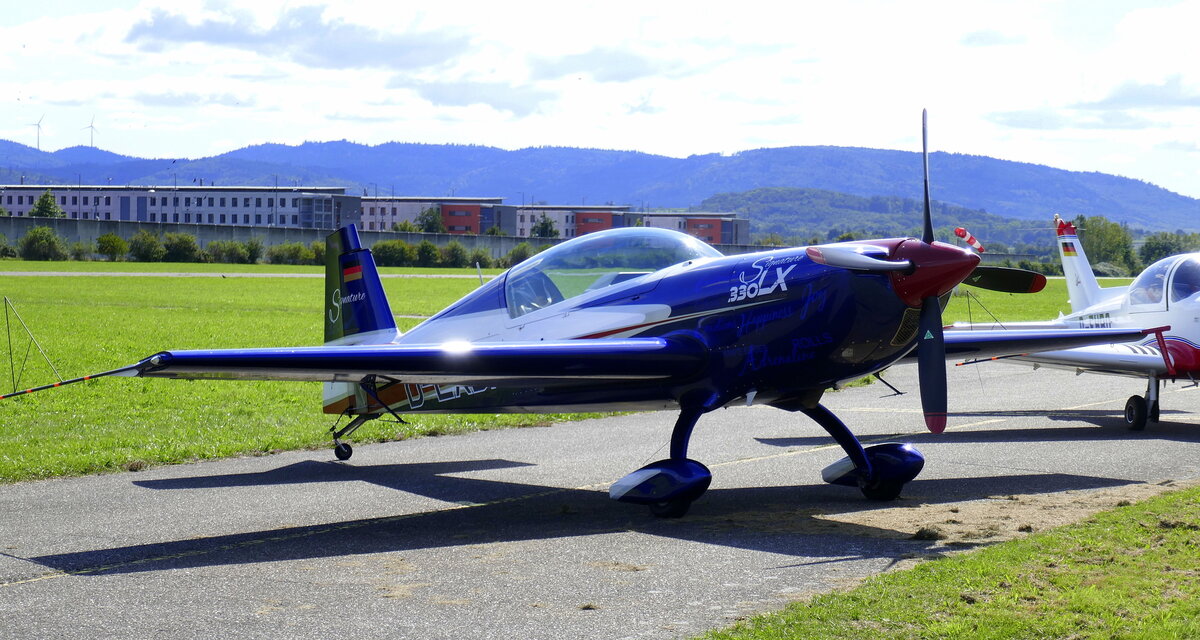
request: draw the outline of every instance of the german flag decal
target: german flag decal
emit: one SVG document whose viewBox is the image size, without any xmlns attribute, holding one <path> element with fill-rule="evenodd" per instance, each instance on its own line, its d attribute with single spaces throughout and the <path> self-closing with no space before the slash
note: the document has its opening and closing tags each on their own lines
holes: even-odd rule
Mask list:
<svg viewBox="0 0 1200 640">
<path fill-rule="evenodd" d="M 361 265 L 353 265 L 351 266 L 347 266 L 343 271 L 343 282 L 348 282 L 361 279 L 362 275 L 362 269 Z"/>
<path fill-rule="evenodd" d="M 1074 257 L 1078 255 L 1073 243 L 1074 242 L 1062 242 L 1063 255 L 1069 257 Z"/>
</svg>

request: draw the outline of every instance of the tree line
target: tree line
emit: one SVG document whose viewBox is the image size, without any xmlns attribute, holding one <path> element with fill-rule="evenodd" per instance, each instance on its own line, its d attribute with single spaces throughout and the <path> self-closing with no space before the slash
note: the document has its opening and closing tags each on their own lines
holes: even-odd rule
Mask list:
<svg viewBox="0 0 1200 640">
<path fill-rule="evenodd" d="M 195 236 L 187 233 L 167 233 L 160 236 L 142 228 L 127 241 L 113 232 L 102 235 L 94 242 L 67 242 L 50 227 L 33 227 L 14 246 L 0 233 L 0 258 L 17 258 L 42 261 L 90 260 L 99 255 L 109 261 L 251 264 L 260 262 L 295 265 L 323 265 L 325 260 L 325 242 L 317 241 L 307 245 L 299 242 L 284 243 L 268 247 L 257 237 L 245 241 L 229 240 L 215 240 L 202 249 Z M 520 243 L 500 259 L 493 258 L 487 248 L 479 247 L 469 250 L 455 239 L 440 247 L 426 239 L 416 245 L 397 239 L 377 242 L 371 249 L 378 266 L 463 268 L 477 265 L 481 268 L 508 267 L 519 263 L 549 246 L 535 247 L 527 242 Z"/>
</svg>

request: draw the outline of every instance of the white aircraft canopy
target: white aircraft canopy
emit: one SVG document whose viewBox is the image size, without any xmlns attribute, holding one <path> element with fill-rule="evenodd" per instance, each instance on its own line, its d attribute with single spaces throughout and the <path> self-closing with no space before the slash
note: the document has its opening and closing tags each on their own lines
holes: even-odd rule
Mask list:
<svg viewBox="0 0 1200 640">
<path fill-rule="evenodd" d="M 1129 286 L 1128 293 L 1130 303 L 1136 305 L 1161 305 L 1165 302 L 1164 297 L 1169 290 L 1169 301 L 1173 303 L 1186 299 L 1200 291 L 1200 258 L 1193 254 L 1186 254 L 1164 258 L 1146 268 Z"/>
<path fill-rule="evenodd" d="M 1182 260 L 1172 276 L 1171 285 L 1170 302 L 1176 302 L 1190 297 L 1200 291 L 1200 258 L 1193 254 Z"/>
</svg>

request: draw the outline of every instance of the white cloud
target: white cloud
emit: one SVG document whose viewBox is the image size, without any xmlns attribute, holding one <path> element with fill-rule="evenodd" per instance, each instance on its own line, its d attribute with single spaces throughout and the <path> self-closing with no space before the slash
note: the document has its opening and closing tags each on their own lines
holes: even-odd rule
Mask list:
<svg viewBox="0 0 1200 640">
<path fill-rule="evenodd" d="M 97 145 L 128 155 L 205 156 L 260 142 L 347 139 L 374 144 L 390 141 L 472 143 L 512 148 L 553 145 L 630 149 L 678 156 L 772 146 L 819 144 L 918 149 L 920 108 L 931 109 L 931 143 L 935 149 L 1043 163 L 1079 170 L 1117 171 L 1200 196 L 1196 173 L 1165 169 L 1184 152 L 1177 146 L 1200 140 L 1200 75 L 1192 69 L 1200 45 L 1191 32 L 1200 21 L 1200 0 L 1136 9 L 1105 3 L 969 0 L 936 0 L 921 6 L 883 0 L 779 6 L 704 1 L 627 4 L 592 2 L 470 2 L 413 6 L 381 0 L 267 0 L 245 4 L 208 0 L 121 0 L 123 6 L 98 9 L 85 2 L 63 16 L 26 2 L 0 26 L 0 62 L 11 72 L 0 78 L 0 88 L 10 99 L 0 106 L 0 137 L 34 144 L 34 122 L 45 112 L 41 146 L 51 149 L 86 143 L 89 117 L 97 115 Z"/>
</svg>

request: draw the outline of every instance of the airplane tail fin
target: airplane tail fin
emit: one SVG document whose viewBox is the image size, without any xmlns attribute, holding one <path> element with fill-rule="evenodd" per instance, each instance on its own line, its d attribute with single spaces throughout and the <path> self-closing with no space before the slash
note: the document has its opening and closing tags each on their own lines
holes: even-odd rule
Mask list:
<svg viewBox="0 0 1200 640">
<path fill-rule="evenodd" d="M 347 225 L 326 238 L 325 302 L 324 335 L 326 345 L 384 344 L 394 342 L 400 335 L 384 291 L 371 251 L 363 248 L 355 225 Z M 363 412 L 370 401 L 355 383 L 324 383 L 324 409 L 326 413 Z"/>
<path fill-rule="evenodd" d="M 1054 218 L 1057 232 L 1058 247 L 1068 290 L 1072 311 L 1080 311 L 1099 301 L 1101 294 L 1099 285 L 1077 234 L 1076 227 L 1069 221 L 1063 220 L 1056 214 Z"/>
</svg>

